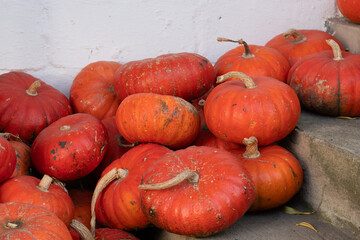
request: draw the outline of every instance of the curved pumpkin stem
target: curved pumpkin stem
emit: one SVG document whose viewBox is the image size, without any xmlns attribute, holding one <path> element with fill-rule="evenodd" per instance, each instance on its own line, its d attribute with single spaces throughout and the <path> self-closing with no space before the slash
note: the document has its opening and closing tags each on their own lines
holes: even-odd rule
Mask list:
<svg viewBox="0 0 360 240">
<path fill-rule="evenodd" d="M 245 146 L 246 144 L 246 150 L 243 154 L 244 157 L 247 158 L 256 158 L 260 156 L 260 152 L 258 150 L 258 141 L 256 137 L 253 136 L 249 138 L 244 138 L 243 143 Z"/>
<path fill-rule="evenodd" d="M 162 183 L 152 184 L 143 184 L 138 186 L 139 189 L 146 190 L 161 190 L 169 188 L 174 186 L 184 181 L 184 180 L 188 180 L 189 182 L 194 183 L 198 182 L 199 178 L 199 175 L 194 171 L 189 170 L 185 170 L 185 171 L 181 173 L 173 178 L 167 181 Z"/>
<path fill-rule="evenodd" d="M 2 137 L 10 141 L 11 141 L 12 137 L 13 138 L 17 141 L 19 142 L 23 142 L 19 136 L 17 135 L 15 135 L 11 133 L 0 133 L 0 137 Z"/>
<path fill-rule="evenodd" d="M 326 42 L 332 49 L 334 56 L 333 60 L 337 61 L 345 59 L 342 56 L 342 52 L 339 45 L 336 41 L 332 39 L 328 39 L 327 41 L 326 39 Z"/>
<path fill-rule="evenodd" d="M 27 94 L 31 96 L 35 96 L 38 95 L 37 89 L 41 86 L 41 84 L 40 80 L 35 80 L 37 81 L 34 81 L 26 91 Z"/>
<path fill-rule="evenodd" d="M 75 219 L 73 219 L 70 224 L 70 225 L 80 236 L 82 240 L 95 240 L 95 236 L 93 236 L 91 232 L 89 230 L 84 224 L 79 221 Z"/>
<path fill-rule="evenodd" d="M 119 147 L 122 147 L 131 148 L 136 146 L 140 143 L 136 142 L 135 142 L 131 144 L 126 144 L 122 141 L 126 141 L 126 140 L 123 136 L 119 135 L 119 137 L 117 139 L 117 143 Z"/>
<path fill-rule="evenodd" d="M 112 170 L 107 173 L 102 177 L 101 178 L 97 184 L 94 191 L 91 202 L 91 219 L 90 223 L 91 227 L 91 232 L 94 237 L 95 235 L 95 230 L 96 220 L 95 207 L 99 194 L 113 181 L 116 179 L 123 179 L 127 176 L 128 172 L 128 170 L 120 169 L 113 168 Z"/>
<path fill-rule="evenodd" d="M 244 45 L 245 52 L 243 53 L 242 57 L 247 58 L 251 58 L 256 56 L 254 55 L 250 52 L 250 50 L 248 45 L 243 39 L 237 40 L 237 41 L 221 37 L 219 37 L 218 36 L 217 41 L 222 42 L 233 42 L 238 43 Z"/>
<path fill-rule="evenodd" d="M 217 77 L 217 79 L 216 84 L 221 83 L 227 80 L 227 79 L 234 78 L 240 79 L 245 85 L 245 87 L 250 89 L 252 88 L 256 88 L 257 85 L 256 84 L 252 79 L 252 78 L 247 75 L 246 74 L 241 72 L 232 71 Z"/>
<path fill-rule="evenodd" d="M 289 39 L 287 38 L 292 37 L 294 38 L 293 43 L 300 43 L 306 41 L 306 37 L 301 33 L 295 29 L 291 28 L 292 29 L 288 29 L 285 33 L 284 31 L 283 36 L 284 39 Z"/>
</svg>

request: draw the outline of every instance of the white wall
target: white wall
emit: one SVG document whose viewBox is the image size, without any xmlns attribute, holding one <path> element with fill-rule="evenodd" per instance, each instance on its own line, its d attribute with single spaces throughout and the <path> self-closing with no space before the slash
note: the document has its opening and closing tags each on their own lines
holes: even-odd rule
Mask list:
<svg viewBox="0 0 360 240">
<path fill-rule="evenodd" d="M 219 43 L 215 40 L 219 36 L 236 39 L 242 38 L 250 44 L 264 45 L 268 40 L 290 28 L 324 30 L 324 20 L 336 14 L 335 0 L 86 0 L 0 0 L 0 73 L 4 73 L 14 70 L 27 72 L 55 87 L 67 95 L 73 79 L 80 70 L 89 63 L 100 60 L 106 60 L 117 61 L 121 63 L 156 56 L 167 53 L 185 52 L 194 52 L 202 55 L 214 63 L 218 57 L 237 45 L 229 43 Z"/>
</svg>

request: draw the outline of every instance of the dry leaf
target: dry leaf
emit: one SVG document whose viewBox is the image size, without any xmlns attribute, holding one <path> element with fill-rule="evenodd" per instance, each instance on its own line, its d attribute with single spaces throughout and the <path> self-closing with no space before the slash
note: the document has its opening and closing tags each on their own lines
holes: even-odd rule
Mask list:
<svg viewBox="0 0 360 240">
<path fill-rule="evenodd" d="M 303 226 L 311 229 L 315 231 L 316 232 L 318 231 L 310 224 L 306 222 L 302 222 L 295 225 L 299 226 Z"/>
<path fill-rule="evenodd" d="M 284 206 L 283 209 L 285 213 L 295 215 L 310 215 L 314 213 L 315 212 L 302 212 L 297 210 L 293 208 L 288 206 Z"/>
<path fill-rule="evenodd" d="M 339 116 L 335 118 L 345 119 L 349 119 L 353 120 L 354 119 L 358 119 L 355 117 L 342 116 Z"/>
</svg>

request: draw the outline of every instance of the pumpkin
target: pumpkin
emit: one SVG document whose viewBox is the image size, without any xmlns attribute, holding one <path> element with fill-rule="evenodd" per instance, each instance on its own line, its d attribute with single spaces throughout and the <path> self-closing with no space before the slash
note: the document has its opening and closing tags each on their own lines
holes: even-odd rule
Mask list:
<svg viewBox="0 0 360 240">
<path fill-rule="evenodd" d="M 332 39 L 336 41 L 343 50 L 344 48 L 340 41 L 333 36 L 326 32 L 319 30 L 315 30 L 311 29 L 307 30 L 302 30 L 290 29 L 285 32 L 274 37 L 265 44 L 266 47 L 270 47 L 276 49 L 283 54 L 288 60 L 291 66 L 295 64 L 298 60 L 304 57 L 312 54 L 321 52 L 327 50 L 331 50 L 331 48 L 326 44 L 325 39 Z"/>
<path fill-rule="evenodd" d="M 90 231 L 91 209 L 91 202 L 93 191 L 90 190 L 73 188 L 68 191 L 69 195 L 72 200 L 74 204 L 74 214 L 72 220 L 73 221 L 75 220 L 80 222 Z M 74 229 L 70 227 L 69 229 L 70 233 L 72 236 L 73 240 L 77 239 L 81 239 L 79 235 Z"/>
<path fill-rule="evenodd" d="M 0 75 L 0 132 L 7 132 L 19 136 L 26 144 L 31 144 L 37 135 L 46 127 L 57 120 L 72 113 L 72 109 L 68 98 L 58 90 L 42 81 L 24 72 L 11 72 Z"/>
<path fill-rule="evenodd" d="M 9 141 L 8 141 L 4 138 L 0 136 L 0 183 L 3 182 L 12 176 L 13 172 L 14 172 L 17 160 L 15 149 L 12 146 Z"/>
<path fill-rule="evenodd" d="M 232 40 L 224 38 L 218 38 L 218 41 L 224 42 L 234 42 L 238 43 L 242 45 L 230 50 L 224 54 L 220 56 L 214 65 L 216 77 L 222 75 L 228 72 L 235 71 L 242 72 L 250 76 L 267 76 L 280 80 L 278 81 L 286 82 L 288 72 L 290 68 L 290 65 L 288 61 L 280 52 L 275 49 L 268 47 L 256 45 L 248 45 L 245 41 L 241 39 L 237 41 Z"/>
<path fill-rule="evenodd" d="M 130 240 L 139 240 L 134 235 L 125 231 L 119 229 L 101 228 L 95 229 L 94 235 L 80 222 L 74 219 L 70 225 L 74 231 L 78 233 L 81 237 L 73 239 L 74 240 L 80 239 L 85 240 L 119 240 L 123 239 Z"/>
<path fill-rule="evenodd" d="M 116 93 L 121 101 L 129 95 L 136 93 L 153 93 L 167 95 L 171 95 L 179 97 L 189 101 L 199 97 L 207 92 L 214 83 L 215 79 L 213 66 L 209 60 L 202 56 L 194 53 L 172 53 L 159 56 L 155 58 L 149 58 L 141 60 L 128 62 L 124 64 L 116 71 L 114 84 Z"/>
<path fill-rule="evenodd" d="M 82 69 L 77 75 L 73 81 L 70 90 L 70 102 L 75 113 L 87 113 L 93 115 L 99 119 L 103 119 L 107 117 L 114 116 L 120 101 L 117 97 L 114 88 L 114 76 L 115 72 L 121 65 L 120 63 L 109 61 L 97 61 L 89 64 Z"/>
<path fill-rule="evenodd" d="M 251 78 L 245 74 L 238 72 L 230 72 L 218 77 L 218 82 L 224 82 L 215 87 L 206 100 L 204 108 L 204 112 L 206 123 L 210 131 L 217 137 L 226 141 L 241 144 L 244 138 L 248 138 L 254 136 L 258 139 L 259 145 L 264 146 L 280 140 L 289 134 L 295 127 L 299 118 L 301 110 L 299 100 L 294 90 L 286 84 L 270 77 L 260 76 L 256 76 Z M 225 80 L 230 78 L 239 78 L 229 81 Z"/>
<path fill-rule="evenodd" d="M 333 47 L 333 51 L 326 51 L 306 57 L 295 64 L 289 72 L 288 83 L 294 90 L 297 94 L 303 106 L 312 111 L 321 114 L 332 116 L 360 116 L 360 87 L 359 83 L 360 75 L 360 55 L 341 51 L 339 46 L 330 38 L 327 42 Z"/>
<path fill-rule="evenodd" d="M 167 95 L 163 95 L 151 93 L 137 93 L 129 96 L 122 101 L 116 113 L 116 124 L 120 133 L 125 139 L 131 143 L 140 142 L 150 142 L 162 144 L 171 148 L 181 148 L 190 145 L 196 137 L 200 129 L 200 117 L 195 107 L 190 103 L 178 97 Z"/>
<path fill-rule="evenodd" d="M 30 175 L 31 169 L 30 148 L 30 147 L 23 142 L 22 141 L 19 137 L 9 133 L 0 133 L 0 137 L 2 137 L 8 140 L 13 148 L 14 148 L 16 156 L 16 164 L 15 169 L 11 177 L 14 177 L 24 175 Z"/>
<path fill-rule="evenodd" d="M 242 217 L 252 204 L 255 198 L 255 188 L 246 169 L 239 163 L 238 159 L 227 151 L 210 147 L 200 146 L 190 146 L 190 147 L 165 154 L 144 171 L 142 183 L 139 187 L 141 189 L 140 194 L 142 210 L 151 223 L 157 227 L 176 234 L 200 237 L 208 236 L 224 230 Z"/>
<path fill-rule="evenodd" d="M 300 164 L 296 158 L 288 151 L 284 148 L 278 145 L 271 145 L 258 148 L 257 140 L 255 137 L 245 138 L 242 144 L 246 145 L 246 150 L 242 149 L 233 149 L 228 151 L 238 157 L 243 166 L 247 169 L 256 188 L 256 195 L 255 200 L 249 211 L 257 211 L 270 209 L 281 206 L 290 200 L 301 188 L 303 181 L 303 172 Z"/>
<path fill-rule="evenodd" d="M 338 8 L 344 17 L 345 17 L 351 21 L 356 23 L 360 23 L 360 14 L 359 1 L 357 0 L 336 0 L 336 3 Z"/>
<path fill-rule="evenodd" d="M 17 202 L 1 203 L 0 206 L 0 239 L 41 239 L 64 240 L 72 240 L 71 236 L 65 224 L 54 214 L 45 208 L 26 203 Z"/>
<path fill-rule="evenodd" d="M 38 135 L 33 144 L 31 150 L 31 157 L 34 167 L 42 174 L 47 174 L 60 180 L 65 181 L 71 181 L 86 176 L 97 167 L 103 158 L 107 148 L 107 133 L 105 128 L 101 121 L 92 115 L 84 113 L 77 113 L 62 118 L 52 124 L 46 128 Z"/>
<path fill-rule="evenodd" d="M 103 171 L 102 176 L 97 185 L 94 191 L 93 204 L 91 205 L 95 208 L 92 209 L 96 211 L 96 216 L 94 214 L 93 224 L 95 224 L 95 216 L 101 224 L 101 225 L 126 230 L 135 230 L 142 229 L 148 226 L 149 222 L 142 212 L 140 204 L 140 194 L 138 186 L 140 184 L 143 173 L 153 162 L 166 153 L 171 152 L 171 150 L 158 144 L 149 143 L 139 145 L 131 149 L 122 156 L 121 158 L 114 161 Z M 121 172 L 123 172 L 123 177 L 121 177 Z"/>
<path fill-rule="evenodd" d="M 103 119 L 102 122 L 107 130 L 108 136 L 108 145 L 107 150 L 102 160 L 96 169 L 91 173 L 95 178 L 96 182 L 97 182 L 101 175 L 104 169 L 113 161 L 119 158 L 133 146 L 133 145 L 128 143 L 121 135 L 118 130 L 116 125 L 115 116 L 114 116 Z"/>
<path fill-rule="evenodd" d="M 20 176 L 9 179 L 0 185 L 0 203 L 13 202 L 21 202 L 39 206 L 47 209 L 52 212 L 57 216 L 67 225 L 69 225 L 73 217 L 74 213 L 74 205 L 71 199 L 65 190 L 58 186 L 52 183 L 53 179 L 49 176 L 45 174 L 41 180 L 37 178 L 32 176 L 25 176 Z"/>
</svg>

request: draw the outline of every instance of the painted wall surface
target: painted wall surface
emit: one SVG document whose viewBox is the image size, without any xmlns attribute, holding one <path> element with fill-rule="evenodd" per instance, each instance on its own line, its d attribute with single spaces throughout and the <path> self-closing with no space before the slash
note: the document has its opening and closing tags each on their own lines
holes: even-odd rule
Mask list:
<svg viewBox="0 0 360 240">
<path fill-rule="evenodd" d="M 215 40 L 220 36 L 237 40 L 242 38 L 250 44 L 263 45 L 274 36 L 283 32 L 290 28 L 324 30 L 324 20 L 337 14 L 336 5 L 334 0 L 199 0 L 60 0 L 0 0 L 0 74 L 15 70 L 27 72 L 53 86 L 68 95 L 72 81 L 78 72 L 89 63 L 101 60 L 109 60 L 124 63 L 129 61 L 152 57 L 167 53 L 186 52 L 194 52 L 204 56 L 214 63 L 223 53 L 237 46 L 232 43 L 220 43 Z"/>
</svg>

